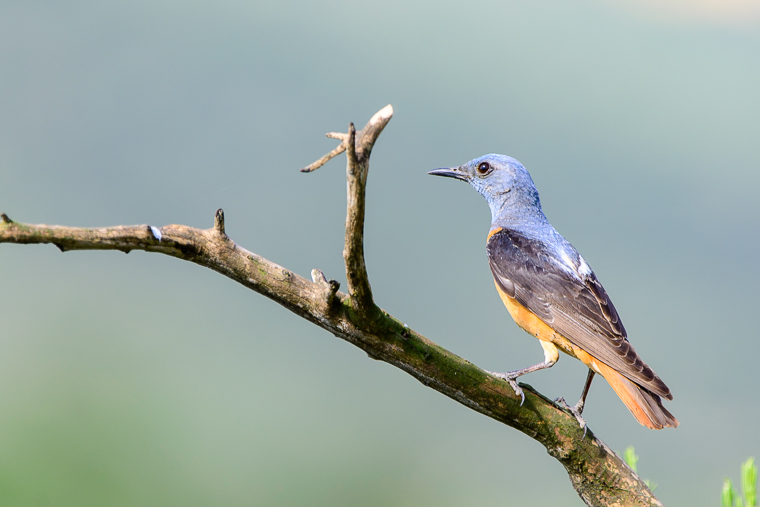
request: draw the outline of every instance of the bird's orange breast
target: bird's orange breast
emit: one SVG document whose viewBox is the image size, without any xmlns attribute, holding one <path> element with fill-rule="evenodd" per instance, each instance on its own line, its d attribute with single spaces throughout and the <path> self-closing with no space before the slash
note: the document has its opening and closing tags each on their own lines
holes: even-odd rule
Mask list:
<svg viewBox="0 0 760 507">
<path fill-rule="evenodd" d="M 558 349 L 571 356 L 576 358 L 598 373 L 601 373 L 596 360 L 592 356 L 582 349 L 572 344 L 568 339 L 561 335 L 527 308 L 501 290 L 497 283 L 495 286 L 503 302 L 516 324 L 525 331 L 544 342 L 549 342 L 555 345 Z"/>
</svg>

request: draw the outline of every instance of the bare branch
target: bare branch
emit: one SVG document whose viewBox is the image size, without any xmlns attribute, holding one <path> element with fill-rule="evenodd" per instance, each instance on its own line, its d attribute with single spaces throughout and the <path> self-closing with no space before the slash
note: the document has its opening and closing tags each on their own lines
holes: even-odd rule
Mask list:
<svg viewBox="0 0 760 507">
<path fill-rule="evenodd" d="M 391 105 L 387 105 L 375 114 L 360 133 L 359 137 L 364 139 L 360 148 L 360 150 L 365 158 L 369 158 L 372 147 L 385 126 L 392 116 L 393 110 Z M 334 157 L 342 153 L 346 150 L 346 142 L 348 134 L 336 132 L 328 132 L 325 137 L 341 140 L 341 144 L 323 157 L 303 168 L 300 171 L 305 173 L 312 172 L 321 167 Z"/>
<path fill-rule="evenodd" d="M 405 371 L 426 385 L 470 408 L 517 429 L 544 445 L 549 453 L 564 465 L 573 484 L 588 505 L 600 506 L 615 505 L 655 506 L 661 505 L 631 469 L 589 430 L 585 438 L 574 417 L 527 385 L 521 384 L 527 397 L 523 406 L 509 385 L 434 343 L 380 309 L 380 319 L 369 321 L 352 308 L 348 296 L 337 290 L 337 283 L 327 282 L 321 272 L 314 273 L 316 284 L 237 245 L 226 236 L 220 235 L 217 228 L 202 230 L 182 225 L 168 225 L 160 228 L 162 239 L 157 239 L 148 225 L 124 226 L 92 229 L 17 223 L 0 214 L 0 243 L 35 244 L 53 244 L 63 251 L 78 250 L 140 250 L 165 254 L 208 267 L 277 302 L 295 313 L 364 350 L 370 357 L 387 362 Z"/>
<path fill-rule="evenodd" d="M 345 261 L 348 290 L 352 302 L 359 313 L 370 318 L 374 317 L 377 308 L 374 304 L 366 268 L 363 249 L 363 232 L 365 212 L 365 193 L 368 164 L 358 158 L 356 147 L 356 133 L 353 123 L 350 123 L 347 144 L 347 207 L 345 237 L 343 256 Z"/>
<path fill-rule="evenodd" d="M 392 117 L 393 113 L 393 107 L 389 104 L 377 112 L 368 122 L 356 138 L 358 139 L 357 150 L 360 158 L 365 160 L 368 168 L 368 164 L 371 151 L 377 139 L 385 127 Z"/>
<path fill-rule="evenodd" d="M 52 243 L 62 251 L 89 249 L 156 252 L 186 260 L 210 268 L 275 301 L 302 317 L 360 348 L 370 356 L 398 367 L 426 385 L 472 409 L 519 430 L 539 442 L 564 466 L 575 489 L 588 506 L 658 506 L 662 505 L 632 470 L 589 430 L 585 438 L 574 416 L 525 384 L 521 384 L 526 396 L 524 405 L 509 385 L 427 339 L 374 305 L 364 264 L 363 247 L 364 196 L 369 156 L 375 141 L 393 113 L 389 106 L 382 110 L 357 134 L 352 124 L 346 137 L 347 174 L 349 185 L 345 256 L 350 296 L 338 291 L 339 284 L 316 269 L 312 271 L 312 282 L 235 244 L 225 233 L 223 211 L 217 210 L 214 227 L 205 230 L 179 225 L 159 227 L 144 225 L 92 229 L 18 223 L 0 213 L 0 243 L 34 244 Z"/>
<path fill-rule="evenodd" d="M 342 153 L 346 150 L 346 146 L 345 142 L 318 160 L 307 166 L 301 169 L 300 171 L 305 173 L 312 172 L 321 167 L 330 160 L 336 156 Z M 332 137 L 329 133 L 327 137 Z"/>
<path fill-rule="evenodd" d="M 366 185 L 369 168 L 369 157 L 376 140 L 393 115 L 393 107 L 388 105 L 376 113 L 358 134 L 352 122 L 346 139 L 347 161 L 347 209 L 344 257 L 349 295 L 354 306 L 361 314 L 371 319 L 375 317 L 377 308 L 373 301 L 371 289 L 367 273 L 363 248 L 363 229 L 364 225 Z"/>
<path fill-rule="evenodd" d="M 28 225 L 4 219 L 0 223 L 0 243 L 33 244 L 53 244 L 64 252 L 75 250 L 116 250 L 128 253 L 133 250 L 160 253 L 192 262 L 212 269 L 276 301 L 296 313 L 313 321 L 320 320 L 319 308 L 323 308 L 323 288 L 237 245 L 224 234 L 220 234 L 219 223 L 223 213 L 220 209 L 215 216 L 215 227 L 203 230 L 181 225 L 169 225 L 159 228 L 147 225 L 121 226 L 94 229 L 44 225 Z M 156 237 L 154 230 L 160 232 L 160 239 Z M 336 297 L 347 297 L 339 292 Z"/>
</svg>

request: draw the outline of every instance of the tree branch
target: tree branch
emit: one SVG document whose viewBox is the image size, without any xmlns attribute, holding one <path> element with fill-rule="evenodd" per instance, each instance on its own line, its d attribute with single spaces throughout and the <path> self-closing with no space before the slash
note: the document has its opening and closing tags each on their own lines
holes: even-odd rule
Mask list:
<svg viewBox="0 0 760 507">
<path fill-rule="evenodd" d="M 408 373 L 424 384 L 476 411 L 519 430 L 542 444 L 565 468 L 578 494 L 590 506 L 662 506 L 635 473 L 590 430 L 585 438 L 574 416 L 525 384 L 521 384 L 527 396 L 523 405 L 510 386 L 424 337 L 377 307 L 373 302 L 363 255 L 364 198 L 370 153 L 379 135 L 392 116 L 392 108 L 388 106 L 377 113 L 359 133 L 350 125 L 348 135 L 338 134 L 332 136 L 343 140 L 347 154 L 348 202 L 344 256 L 346 264 L 349 295 L 338 291 L 339 284 L 333 280 L 328 281 L 320 270 L 312 270 L 312 282 L 235 244 L 225 233 L 223 211 L 216 212 L 214 227 L 203 230 L 181 225 L 158 227 L 146 225 L 88 228 L 21 224 L 0 213 L 0 243 L 35 244 L 52 243 L 62 250 L 140 250 L 165 254 L 208 267 L 269 298 L 304 318 L 362 349 L 371 357 L 390 363 Z M 324 158 L 307 167 L 319 168 Z"/>
</svg>

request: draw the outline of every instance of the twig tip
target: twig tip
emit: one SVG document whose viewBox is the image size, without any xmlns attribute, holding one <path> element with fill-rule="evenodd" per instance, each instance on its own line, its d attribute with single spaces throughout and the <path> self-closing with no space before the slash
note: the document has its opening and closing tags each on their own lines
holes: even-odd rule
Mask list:
<svg viewBox="0 0 760 507">
<path fill-rule="evenodd" d="M 340 286 L 339 282 L 335 280 L 327 280 L 323 272 L 317 269 L 312 269 L 311 273 L 313 282 L 323 288 L 324 292 L 324 297 L 328 307 L 332 306 L 337 292 Z"/>
<path fill-rule="evenodd" d="M 13 223 L 13 221 L 4 213 L 0 213 L 0 221 L 7 224 Z"/>
<path fill-rule="evenodd" d="M 321 270 L 314 268 L 316 269 L 312 269 L 311 274 L 313 282 L 319 284 L 326 284 L 327 282 L 326 278 L 324 274 Z"/>
<path fill-rule="evenodd" d="M 308 173 L 312 172 L 321 167 L 325 164 L 330 160 L 341 153 L 346 150 L 346 143 L 344 139 L 340 145 L 330 152 L 318 160 L 307 166 L 299 170 L 304 173 Z M 347 135 L 341 134 L 343 136 L 347 138 Z M 329 133 L 327 137 L 330 137 Z"/>
<path fill-rule="evenodd" d="M 224 212 L 222 208 L 220 208 L 216 211 L 215 216 L 214 227 L 219 234 L 225 235 L 225 221 Z"/>
<path fill-rule="evenodd" d="M 374 124 L 380 121 L 388 121 L 393 115 L 394 111 L 392 106 L 393 105 L 389 104 L 380 110 L 370 119 L 369 123 Z"/>
</svg>

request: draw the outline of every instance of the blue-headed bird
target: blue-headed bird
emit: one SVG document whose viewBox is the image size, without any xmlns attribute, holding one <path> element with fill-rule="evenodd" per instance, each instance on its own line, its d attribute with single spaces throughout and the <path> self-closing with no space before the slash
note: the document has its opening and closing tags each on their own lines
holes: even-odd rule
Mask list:
<svg viewBox="0 0 760 507">
<path fill-rule="evenodd" d="M 467 182 L 485 198 L 491 208 L 492 220 L 487 239 L 487 254 L 497 291 L 512 317 L 519 327 L 539 339 L 544 352 L 544 362 L 511 372 L 493 374 L 509 382 L 516 393 L 524 399 L 524 394 L 515 380 L 522 375 L 553 366 L 558 361 L 560 350 L 584 363 L 590 370 L 580 400 L 574 407 L 568 407 L 585 430 L 585 423 L 581 416 L 591 382 L 595 374 L 602 375 L 638 421 L 648 428 L 678 427 L 679 422 L 662 405 L 661 397 L 672 401 L 671 391 L 654 371 L 642 361 L 628 340 L 626 331 L 612 302 L 590 266 L 570 243 L 554 229 L 543 213 L 538 192 L 529 173 L 519 161 L 505 155 L 489 154 L 457 167 L 435 169 L 428 174 L 455 178 Z"/>
</svg>

